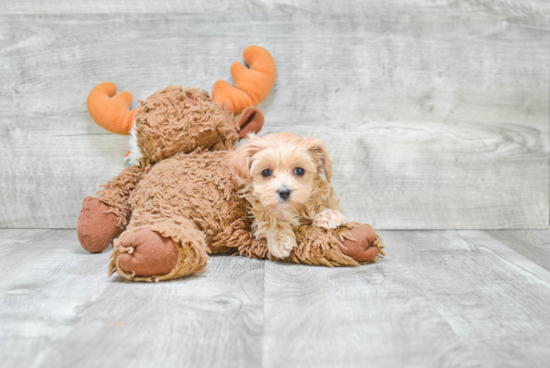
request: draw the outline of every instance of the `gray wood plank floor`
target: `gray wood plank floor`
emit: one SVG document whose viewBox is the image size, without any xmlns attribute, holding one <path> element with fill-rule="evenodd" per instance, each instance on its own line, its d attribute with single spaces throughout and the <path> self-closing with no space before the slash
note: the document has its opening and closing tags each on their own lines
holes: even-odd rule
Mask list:
<svg viewBox="0 0 550 368">
<path fill-rule="evenodd" d="M 548 2 L 539 0 L 519 1 L 400 1 L 295 2 L 287 1 L 190 2 L 164 1 L 151 5 L 143 1 L 58 2 L 4 1 L 0 4 L 0 173 L 0 208 L 0 228 L 74 228 L 83 198 L 119 172 L 127 148 L 125 138 L 107 133 L 93 123 L 85 110 L 86 95 L 94 85 L 108 79 L 141 99 L 170 83 L 197 86 L 209 91 L 215 79 L 230 79 L 229 66 L 249 44 L 259 44 L 272 51 L 278 66 L 278 78 L 273 92 L 261 106 L 267 118 L 264 133 L 287 130 L 301 135 L 316 134 L 326 142 L 334 163 L 334 184 L 349 219 L 371 223 L 379 229 L 548 229 L 549 202 L 550 31 Z"/>
<path fill-rule="evenodd" d="M 327 268 L 258 261 L 239 257 L 217 256 L 210 259 L 207 272 L 171 282 L 153 284 L 128 282 L 117 276 L 108 279 L 106 274 L 109 252 L 90 256 L 80 248 L 74 230 L 0 230 L 0 357 L 3 367 L 72 367 L 76 366 L 189 367 L 401 367 L 545 367 L 550 354 L 550 272 L 529 259 L 533 246 L 548 255 L 548 231 L 382 231 L 389 255 L 378 263 L 354 268 Z"/>
<path fill-rule="evenodd" d="M 504 244 L 515 251 L 519 253 L 548 271 L 550 271 L 550 231 L 532 231 L 526 230 L 508 231 L 504 230 L 498 231 L 486 231 L 490 236 Z"/>
</svg>

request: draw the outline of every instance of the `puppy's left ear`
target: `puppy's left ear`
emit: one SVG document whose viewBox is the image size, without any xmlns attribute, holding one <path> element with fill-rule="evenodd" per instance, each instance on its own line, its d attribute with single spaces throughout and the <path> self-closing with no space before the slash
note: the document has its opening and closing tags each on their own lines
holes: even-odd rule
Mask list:
<svg viewBox="0 0 550 368">
<path fill-rule="evenodd" d="M 237 122 L 239 127 L 239 138 L 244 139 L 250 133 L 258 133 L 262 129 L 264 122 L 264 118 L 263 114 L 260 109 L 254 106 L 250 106 L 243 110 L 242 114 L 237 118 Z"/>
<path fill-rule="evenodd" d="M 306 140 L 307 141 L 308 149 L 313 156 L 323 169 L 326 178 L 328 182 L 330 182 L 332 173 L 332 164 L 330 158 L 327 153 L 325 145 L 315 137 L 311 137 Z"/>
<path fill-rule="evenodd" d="M 237 178 L 241 181 L 248 181 L 250 177 L 250 169 L 252 162 L 253 157 L 260 149 L 257 144 L 258 139 L 252 132 L 248 137 L 248 141 L 240 147 L 230 156 L 229 161 L 229 165 L 232 171 Z"/>
</svg>

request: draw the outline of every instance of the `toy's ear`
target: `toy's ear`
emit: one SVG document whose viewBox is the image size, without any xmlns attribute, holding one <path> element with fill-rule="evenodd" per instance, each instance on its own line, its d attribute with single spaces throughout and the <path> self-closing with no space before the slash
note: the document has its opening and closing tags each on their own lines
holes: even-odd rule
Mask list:
<svg viewBox="0 0 550 368">
<path fill-rule="evenodd" d="M 309 151 L 321 166 L 323 169 L 326 178 L 328 182 L 330 182 L 332 173 L 332 166 L 330 158 L 326 150 L 325 145 L 314 136 L 306 139 L 306 143 Z"/>
<path fill-rule="evenodd" d="M 239 138 L 244 139 L 250 133 L 257 133 L 263 128 L 264 118 L 263 114 L 259 108 L 252 106 L 247 107 L 237 119 L 239 130 Z"/>
</svg>

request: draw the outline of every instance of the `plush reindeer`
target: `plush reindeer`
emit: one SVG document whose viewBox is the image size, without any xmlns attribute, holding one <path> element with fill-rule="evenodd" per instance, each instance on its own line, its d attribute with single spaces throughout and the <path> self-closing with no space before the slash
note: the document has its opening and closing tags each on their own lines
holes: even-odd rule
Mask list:
<svg viewBox="0 0 550 368">
<path fill-rule="evenodd" d="M 78 238 L 83 248 L 93 253 L 100 252 L 113 243 L 112 261 L 109 266 L 110 275 L 116 271 L 125 278 L 140 281 L 157 281 L 177 278 L 203 270 L 206 265 L 209 253 L 234 253 L 248 257 L 276 259 L 269 253 L 265 239 L 256 239 L 251 228 L 250 203 L 239 194 L 239 187 L 227 162 L 238 141 L 251 132 L 256 133 L 262 128 L 264 119 L 261 111 L 256 107 L 269 93 L 274 84 L 276 73 L 275 63 L 269 52 L 259 46 L 250 46 L 244 52 L 244 59 L 250 69 L 236 62 L 230 67 L 236 88 L 223 81 L 215 82 L 211 98 L 208 93 L 195 88 L 167 87 L 148 97 L 137 109 L 129 111 L 133 95 L 127 92 L 116 93 L 116 86 L 111 83 L 103 83 L 95 87 L 89 95 L 87 104 L 91 117 L 102 127 L 116 134 L 132 134 L 137 152 L 136 164 L 127 167 L 100 190 L 96 198 L 85 197 L 77 225 Z M 383 255 L 382 244 L 372 227 L 355 223 L 348 223 L 336 229 L 325 229 L 306 223 L 297 230 L 298 247 L 285 260 L 299 263 L 336 266 L 349 266 L 376 260 Z"/>
</svg>

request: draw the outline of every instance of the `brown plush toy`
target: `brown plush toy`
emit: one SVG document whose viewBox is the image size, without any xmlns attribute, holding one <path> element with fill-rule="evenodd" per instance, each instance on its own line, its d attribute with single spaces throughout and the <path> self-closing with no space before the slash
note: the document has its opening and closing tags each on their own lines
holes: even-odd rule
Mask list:
<svg viewBox="0 0 550 368">
<path fill-rule="evenodd" d="M 90 94 L 88 104 L 90 114 L 98 124 L 113 132 L 124 134 L 133 129 L 142 156 L 138 164 L 129 166 L 99 191 L 96 198 L 85 197 L 77 225 L 77 233 L 82 247 L 92 253 L 101 252 L 113 243 L 112 260 L 109 267 L 110 274 L 116 271 L 125 278 L 138 281 L 158 281 L 182 277 L 205 269 L 209 253 L 234 253 L 248 257 L 273 259 L 264 240 L 255 239 L 250 227 L 249 203 L 238 194 L 238 188 L 228 164 L 228 156 L 235 149 L 237 141 L 250 132 L 258 132 L 263 124 L 263 116 L 260 110 L 253 106 L 242 109 L 238 103 L 257 104 L 267 96 L 275 78 L 275 64 L 267 51 L 256 46 L 245 49 L 245 59 L 252 70 L 245 75 L 246 83 L 239 83 L 238 77 L 234 72 L 235 84 L 240 89 L 233 91 L 225 86 L 215 94 L 215 100 L 206 93 L 195 88 L 167 87 L 153 94 L 134 111 L 129 111 L 131 95 L 125 91 L 114 97 L 117 88 L 110 83 L 98 85 Z M 373 261 L 384 255 L 382 244 L 372 226 L 350 223 L 330 231 L 307 224 L 295 230 L 298 246 L 286 260 L 313 265 L 350 266 Z M 243 110 L 241 115 L 235 118 L 225 102 L 232 99 L 235 111 Z M 254 98 L 232 98 L 243 97 L 242 93 Z"/>
</svg>

